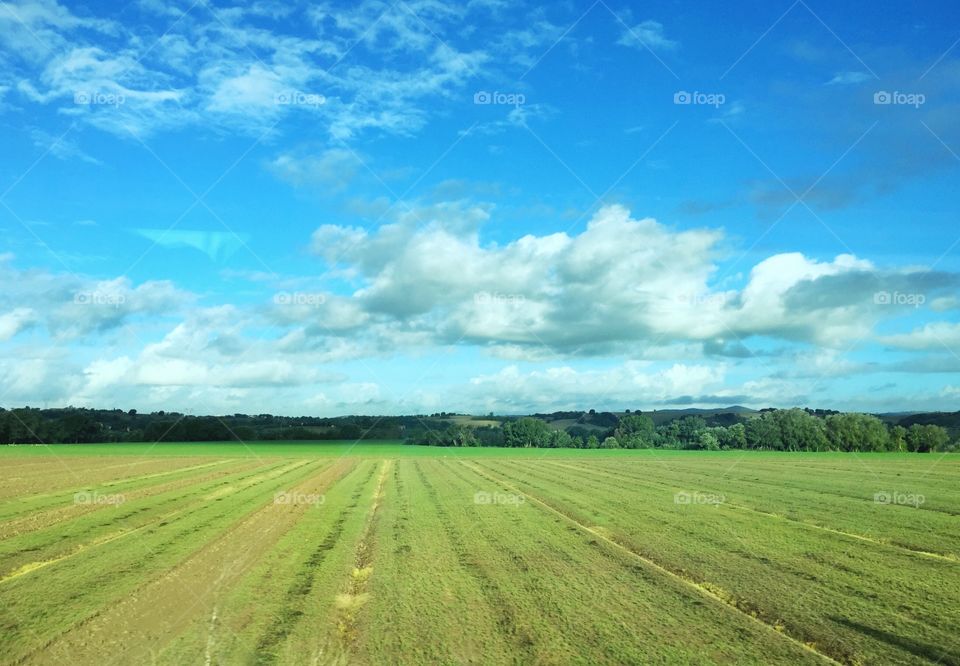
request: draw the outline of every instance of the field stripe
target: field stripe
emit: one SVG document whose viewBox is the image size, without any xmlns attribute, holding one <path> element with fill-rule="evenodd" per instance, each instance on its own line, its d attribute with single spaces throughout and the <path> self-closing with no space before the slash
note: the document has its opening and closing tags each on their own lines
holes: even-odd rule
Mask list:
<svg viewBox="0 0 960 666">
<path fill-rule="evenodd" d="M 822 485 L 815 488 L 789 479 L 779 478 L 768 480 L 749 478 L 741 473 L 739 476 L 728 475 L 730 470 L 720 476 L 722 482 L 750 486 L 772 488 L 779 491 L 786 489 L 798 493 L 803 493 L 831 498 L 841 498 L 866 503 L 872 502 L 871 497 L 852 493 L 844 488 Z M 664 469 L 679 475 L 707 476 L 716 470 L 711 469 L 683 467 L 664 465 Z M 937 507 L 928 502 L 916 507 L 917 510 L 956 517 L 960 515 L 960 511 L 953 508 Z M 889 486 L 896 485 L 896 480 L 882 480 L 876 484 L 883 488 L 883 484 Z M 838 483 L 843 479 L 834 479 L 823 478 L 818 480 Z M 780 463 L 777 467 L 786 469 L 787 463 Z M 942 495 L 948 494 L 944 489 L 937 492 Z M 956 495 L 955 489 L 951 488 L 949 494 Z M 741 469 L 753 469 L 745 466 Z"/>
<path fill-rule="evenodd" d="M 376 471 L 376 467 L 372 465 L 365 478 L 360 479 L 348 503 L 339 512 L 327 531 L 326 535 L 314 549 L 298 571 L 285 593 L 283 605 L 272 621 L 262 632 L 256 643 L 256 664 L 271 664 L 277 661 L 276 649 L 295 629 L 304 614 L 302 607 L 303 600 L 312 593 L 315 583 L 315 571 L 337 545 L 343 533 L 349 518 L 359 505 L 363 492 Z"/>
<path fill-rule="evenodd" d="M 195 507 L 200 502 L 194 501 L 186 506 L 158 517 L 140 526 L 125 529 L 88 542 L 79 544 L 74 550 L 54 558 L 27 563 L 0 578 L 0 584 L 6 583 L 49 566 L 71 559 L 92 549 L 131 535 L 149 527 L 160 524 Z M 265 476 L 267 481 L 297 470 L 309 463 L 303 462 L 266 473 L 259 476 Z M 255 479 L 261 478 L 256 475 Z"/>
<path fill-rule="evenodd" d="M 30 502 L 46 498 L 59 497 L 68 497 L 74 493 L 90 489 L 95 486 L 101 488 L 109 488 L 119 485 L 132 484 L 141 481 L 204 468 L 212 467 L 232 462 L 237 459 L 226 459 L 184 467 L 177 467 L 159 472 L 154 472 L 139 476 L 129 476 L 118 478 L 109 478 L 104 481 L 89 483 L 82 486 L 77 486 L 62 488 L 52 492 L 28 494 L 4 501 L 0 505 L 3 507 L 16 505 L 17 503 Z M 136 464 L 155 464 L 168 461 L 161 459 L 156 459 L 133 463 L 120 464 L 103 467 L 91 466 L 95 472 L 100 472 L 121 467 L 129 468 Z M 69 482 L 73 484 L 76 480 L 75 473 Z M 78 470 L 81 472 L 90 470 Z"/>
<path fill-rule="evenodd" d="M 189 623 L 194 616 L 211 617 L 210 608 L 215 607 L 217 594 L 240 578 L 264 551 L 273 545 L 310 505 L 303 504 L 281 505 L 270 502 L 242 518 L 160 577 L 148 583 L 127 599 L 95 617 L 89 619 L 58 638 L 49 649 L 30 655 L 29 661 L 45 662 L 50 656 L 59 656 L 72 663 L 93 663 L 106 652 L 114 661 L 121 660 L 125 663 L 143 663 L 144 654 L 157 647 L 158 642 L 168 640 Z M 341 479 L 357 462 L 342 460 L 332 465 L 324 465 L 294 487 L 293 492 L 308 492 L 329 487 Z"/>
<path fill-rule="evenodd" d="M 383 498 L 385 484 L 393 461 L 385 459 L 382 463 L 371 505 L 368 511 L 368 518 L 355 551 L 355 563 L 346 591 L 337 597 L 336 624 L 339 654 L 346 658 L 347 662 L 351 662 L 350 656 L 353 652 L 360 631 L 358 615 L 365 602 L 370 578 L 373 574 L 372 557 L 375 536 L 374 532 L 379 515 L 378 511 Z"/>
<path fill-rule="evenodd" d="M 98 511 L 115 508 L 108 504 L 98 503 L 82 505 L 75 502 L 65 505 L 58 502 L 0 521 L 0 540 L 13 538 L 30 533 L 39 533 L 59 525 L 68 524 Z M 238 473 L 245 469 L 253 469 L 256 463 L 236 461 L 235 466 L 218 469 L 198 468 L 187 471 L 182 478 L 141 486 L 131 490 L 125 489 L 123 493 L 124 504 L 142 500 Z"/>
<path fill-rule="evenodd" d="M 804 527 L 818 530 L 869 543 L 879 546 L 891 548 L 909 554 L 917 555 L 955 563 L 960 562 L 956 556 L 926 551 L 891 542 L 887 542 L 862 535 L 820 525 L 796 519 L 783 515 L 769 512 L 725 500 L 717 506 L 727 507 L 752 513 Z M 609 474 L 621 479 L 626 479 L 639 484 L 650 486 L 657 486 L 672 490 L 673 486 L 669 484 L 622 475 L 613 470 L 608 470 Z M 549 464 L 587 474 L 596 473 L 595 469 L 590 469 L 549 461 Z"/>
<path fill-rule="evenodd" d="M 522 656 L 522 662 L 535 661 L 534 642 L 518 640 L 517 629 L 521 627 L 516 606 L 504 592 L 501 585 L 490 573 L 482 558 L 469 556 L 470 550 L 464 538 L 463 531 L 458 528 L 461 523 L 452 517 L 436 489 L 422 470 L 417 460 L 414 466 L 418 478 L 431 500 L 430 504 L 440 519 L 441 525 L 460 568 L 475 581 L 487 605 L 492 609 L 496 609 L 497 627 L 503 641 L 508 644 Z M 464 478 L 456 473 L 455 469 L 444 464 L 444 468 L 461 482 L 468 483 Z M 478 525 L 473 529 L 480 530 Z"/>
<path fill-rule="evenodd" d="M 465 461 L 460 462 L 481 476 L 533 501 L 536 505 L 568 522 L 574 526 L 620 551 L 638 560 L 675 580 L 684 584 L 698 593 L 721 604 L 732 611 L 780 636 L 806 651 L 823 659 L 825 662 L 842 666 L 840 662 L 767 623 L 743 611 L 705 587 L 636 552 L 604 534 L 578 521 L 539 498 L 510 483 L 496 477 Z"/>
</svg>

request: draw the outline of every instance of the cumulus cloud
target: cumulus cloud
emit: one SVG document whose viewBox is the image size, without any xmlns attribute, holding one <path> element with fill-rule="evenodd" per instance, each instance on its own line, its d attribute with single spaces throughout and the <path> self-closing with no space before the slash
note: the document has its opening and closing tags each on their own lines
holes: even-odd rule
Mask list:
<svg viewBox="0 0 960 666">
<path fill-rule="evenodd" d="M 960 354 L 960 323 L 952 322 L 932 322 L 906 333 L 879 337 L 880 341 L 890 346 L 913 350 L 955 350 L 955 353 Z"/>
<path fill-rule="evenodd" d="M 308 386 L 342 382 L 345 378 L 342 374 L 329 370 L 320 356 L 315 354 L 287 355 L 283 353 L 276 338 L 257 335 L 259 321 L 255 313 L 241 310 L 232 305 L 196 309 L 186 314 L 157 341 L 137 346 L 131 353 L 110 355 L 101 351 L 87 361 L 82 371 L 84 382 L 74 393 L 75 404 L 102 404 L 103 400 L 129 401 L 163 408 L 164 401 L 180 401 L 187 406 L 200 399 L 205 405 L 222 404 L 220 393 L 226 390 L 235 390 L 234 399 L 270 400 L 278 390 L 290 395 Z"/>
<path fill-rule="evenodd" d="M 498 372 L 473 378 L 466 392 L 466 400 L 483 407 L 480 411 L 492 411 L 510 413 L 526 413 L 545 410 L 552 411 L 569 408 L 582 409 L 591 404 L 632 405 L 641 397 L 645 404 L 666 403 L 680 396 L 699 395 L 704 392 L 723 388 L 725 369 L 721 366 L 675 364 L 664 368 L 655 368 L 645 362 L 629 361 L 614 368 L 598 370 L 580 370 L 567 366 L 558 366 L 524 372 L 516 365 L 508 366 Z"/>
<path fill-rule="evenodd" d="M 17 270 L 9 260 L 0 262 L 0 278 L 6 287 L 0 292 L 0 314 L 0 332 L 0 339 L 11 339 L 31 328 L 41 326 L 51 335 L 59 339 L 73 339 L 117 329 L 139 318 L 161 317 L 176 312 L 194 299 L 192 295 L 177 288 L 170 281 L 147 281 L 135 286 L 126 276 L 103 281 L 71 274 L 54 273 L 42 270 Z"/>
<path fill-rule="evenodd" d="M 714 284 L 724 252 L 724 234 L 716 229 L 675 230 L 651 218 L 634 219 L 625 207 L 614 205 L 599 209 L 581 234 L 528 235 L 502 245 L 482 243 L 480 227 L 491 216 L 491 208 L 457 203 L 412 209 L 374 231 L 328 224 L 314 232 L 312 249 L 330 265 L 337 265 L 358 284 L 350 301 L 373 317 L 388 317 L 414 327 L 435 330 L 439 342 L 502 346 L 509 356 L 526 347 L 535 356 L 542 346 L 558 354 L 599 355 L 678 342 L 700 342 L 708 354 L 735 357 L 752 356 L 744 341 L 760 336 L 835 347 L 867 336 L 878 320 L 904 313 L 882 305 L 883 289 L 898 293 L 921 289 L 930 294 L 957 284 L 957 277 L 948 273 L 881 270 L 868 261 L 844 254 L 826 262 L 795 253 L 776 254 L 754 265 L 741 289 L 717 289 Z"/>
<path fill-rule="evenodd" d="M 239 410 L 251 401 L 285 413 L 306 402 L 328 412 L 421 411 L 449 399 L 462 408 L 514 412 L 585 405 L 756 404 L 776 395 L 783 404 L 799 404 L 815 384 L 867 372 L 946 372 L 949 359 L 915 359 L 874 367 L 847 359 L 848 348 L 877 342 L 905 350 L 927 351 L 960 344 L 956 322 L 929 323 L 908 333 L 876 337 L 877 322 L 915 317 L 934 302 L 942 312 L 960 285 L 956 274 L 914 268 L 888 269 L 848 254 L 824 259 L 783 252 L 758 261 L 747 273 L 728 280 L 723 271 L 730 250 L 722 229 L 677 229 L 614 204 L 598 209 L 581 232 L 528 234 L 498 244 L 484 240 L 484 226 L 497 212 L 491 205 L 455 202 L 395 205 L 385 223 L 374 229 L 328 224 L 318 227 L 310 240 L 319 275 L 282 276 L 268 273 L 231 273 L 225 277 L 246 279 L 264 298 L 255 303 L 198 307 L 194 296 L 165 281 L 134 283 L 126 277 L 103 279 L 16 268 L 9 254 L 0 259 L 0 344 L 21 346 L 0 368 L 20 395 L 40 395 L 84 405 L 123 404 L 159 408 L 172 404 Z M 419 392 L 406 384 L 397 394 L 378 375 L 384 363 L 453 354 L 482 350 L 483 371 L 446 377 L 446 385 Z M 70 357 L 37 353 L 35 342 L 45 333 L 71 350 Z M 139 328 L 121 344 L 101 345 L 98 337 L 116 331 L 115 340 L 135 322 Z M 37 377 L 64 379 L 58 389 L 37 385 Z"/>
</svg>

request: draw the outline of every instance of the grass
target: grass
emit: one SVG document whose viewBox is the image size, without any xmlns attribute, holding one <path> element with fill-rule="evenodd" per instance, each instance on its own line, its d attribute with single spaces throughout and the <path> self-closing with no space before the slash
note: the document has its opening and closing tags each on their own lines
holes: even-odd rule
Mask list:
<svg viewBox="0 0 960 666">
<path fill-rule="evenodd" d="M 388 442 L 258 442 L 35 446 L 0 447 L 0 663 L 95 662 L 315 664 L 432 663 L 735 663 L 960 664 L 955 628 L 960 625 L 960 458 L 934 455 L 572 450 L 439 449 Z M 116 497 L 120 502 L 75 501 L 80 498 Z"/>
</svg>

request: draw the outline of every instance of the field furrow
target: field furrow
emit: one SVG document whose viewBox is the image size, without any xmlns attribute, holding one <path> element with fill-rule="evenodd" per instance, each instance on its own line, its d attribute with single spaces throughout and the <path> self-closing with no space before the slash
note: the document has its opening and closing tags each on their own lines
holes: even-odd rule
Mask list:
<svg viewBox="0 0 960 666">
<path fill-rule="evenodd" d="M 952 625 L 958 621 L 957 610 L 950 602 L 960 583 L 960 563 L 933 559 L 826 532 L 811 531 L 797 524 L 722 508 L 724 503 L 678 504 L 671 489 L 636 488 L 581 476 L 556 475 L 536 463 L 509 462 L 495 468 L 501 477 L 579 522 L 601 531 L 619 544 L 681 576 L 716 592 L 730 603 L 842 662 L 870 661 L 882 654 L 898 663 L 920 663 L 932 655 L 933 646 L 949 645 Z M 917 638 L 915 645 L 881 640 L 870 629 L 884 623 L 899 628 Z M 947 648 L 942 655 L 949 660 L 956 656 Z M 698 491 L 710 498 L 712 487 Z"/>
<path fill-rule="evenodd" d="M 888 545 L 921 554 L 956 560 L 960 557 L 960 534 L 957 517 L 939 512 L 918 514 L 915 506 L 882 504 L 875 501 L 872 493 L 864 498 L 830 497 L 809 491 L 786 492 L 778 487 L 759 487 L 751 483 L 730 481 L 716 474 L 700 473 L 689 474 L 665 473 L 661 467 L 656 469 L 657 474 L 605 464 L 588 465 L 543 461 L 543 468 L 562 470 L 575 478 L 595 479 L 617 484 L 626 484 L 630 488 L 643 487 L 670 493 L 708 490 L 724 496 L 723 506 L 754 511 L 760 514 L 846 535 L 850 537 Z M 864 514 L 869 514 L 869 520 L 864 520 Z"/>
<path fill-rule="evenodd" d="M 42 650 L 57 637 L 68 630 L 94 618 L 163 574 L 215 536 L 271 500 L 274 492 L 296 483 L 326 463 L 307 463 L 283 468 L 282 473 L 264 478 L 230 496 L 230 501 L 208 501 L 186 510 L 175 509 L 170 517 L 162 517 L 135 533 L 136 538 L 122 539 L 123 547 L 89 548 L 35 571 L 0 584 L 0 592 L 8 602 L 0 607 L 0 623 L 13 629 L 0 635 L 0 660 L 19 661 L 31 645 Z M 43 594 L 24 594 L 22 590 L 36 589 L 36 585 L 42 585 Z"/>
<path fill-rule="evenodd" d="M 65 447 L 54 456 L 42 446 L 0 452 L 2 471 L 20 485 L 0 503 L 0 664 L 257 664 L 262 666 L 413 664 L 811 664 L 960 666 L 960 560 L 960 462 L 896 454 L 871 457 L 807 454 L 441 449 L 348 443 L 325 445 L 157 445 L 146 458 L 134 448 L 99 445 Z M 925 496 L 921 507 L 873 497 L 883 490 Z M 44 487 L 45 471 L 56 482 Z"/>
<path fill-rule="evenodd" d="M 172 636 L 177 634 L 195 617 L 209 618 L 218 595 L 237 581 L 312 505 L 304 503 L 281 503 L 272 501 L 245 517 L 169 570 L 163 576 L 79 627 L 61 636 L 44 651 L 41 662 L 51 657 L 74 663 L 88 663 L 105 649 L 117 660 L 138 664 L 155 654 Z M 342 461 L 332 465 L 323 464 L 318 472 L 315 466 L 306 479 L 300 479 L 284 491 L 296 496 L 320 493 L 346 473 L 354 463 L 350 461 Z"/>
</svg>

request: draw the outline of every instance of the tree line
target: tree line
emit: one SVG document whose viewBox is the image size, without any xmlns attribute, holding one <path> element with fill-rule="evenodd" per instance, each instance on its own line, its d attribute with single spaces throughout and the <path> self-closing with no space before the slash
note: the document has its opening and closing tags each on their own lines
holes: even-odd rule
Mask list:
<svg viewBox="0 0 960 666">
<path fill-rule="evenodd" d="M 402 440 L 412 444 L 455 447 L 626 448 L 650 448 L 702 450 L 755 449 L 794 451 L 946 451 L 958 448 L 958 441 L 950 435 L 960 433 L 960 414 L 913 414 L 890 424 L 873 415 L 826 410 L 770 409 L 751 414 L 717 413 L 707 419 L 697 415 L 677 416 L 657 425 L 649 415 L 634 411 L 620 416 L 609 412 L 569 412 L 521 417 L 492 417 L 486 421 L 500 423 L 477 428 L 466 423 L 451 424 L 449 414 L 393 416 L 289 417 L 266 414 L 254 415 L 195 416 L 172 412 L 140 413 L 133 411 L 74 408 L 39 409 L 26 407 L 0 411 L 0 444 L 98 443 L 125 442 L 325 440 Z M 576 421 L 566 428 L 551 427 L 546 419 Z M 934 420 L 950 425 L 950 431 L 939 425 Z"/>
<path fill-rule="evenodd" d="M 318 417 L 289 417 L 266 414 L 254 415 L 238 414 L 218 416 L 198 416 L 172 412 L 139 413 L 135 410 L 105 410 L 67 407 L 50 409 L 24 408 L 0 409 L 0 444 L 99 443 L 134 442 L 325 440 L 402 439 L 407 425 L 419 423 L 418 417 L 345 416 L 332 418 Z M 433 428 L 438 423 L 424 417 Z"/>
<path fill-rule="evenodd" d="M 516 448 L 663 449 L 710 450 L 746 449 L 786 451 L 923 452 L 954 450 L 959 445 L 942 426 L 916 422 L 907 427 L 888 423 L 873 415 L 858 413 L 816 413 L 801 409 L 772 409 L 744 417 L 730 425 L 709 425 L 701 416 L 689 415 L 658 425 L 647 415 L 636 413 L 621 416 L 615 427 L 585 436 L 582 428 L 556 429 L 540 418 L 525 417 L 505 422 L 499 427 L 472 428 L 466 425 L 452 425 L 444 429 L 423 432 L 411 443 L 455 447 L 494 446 Z"/>
</svg>

